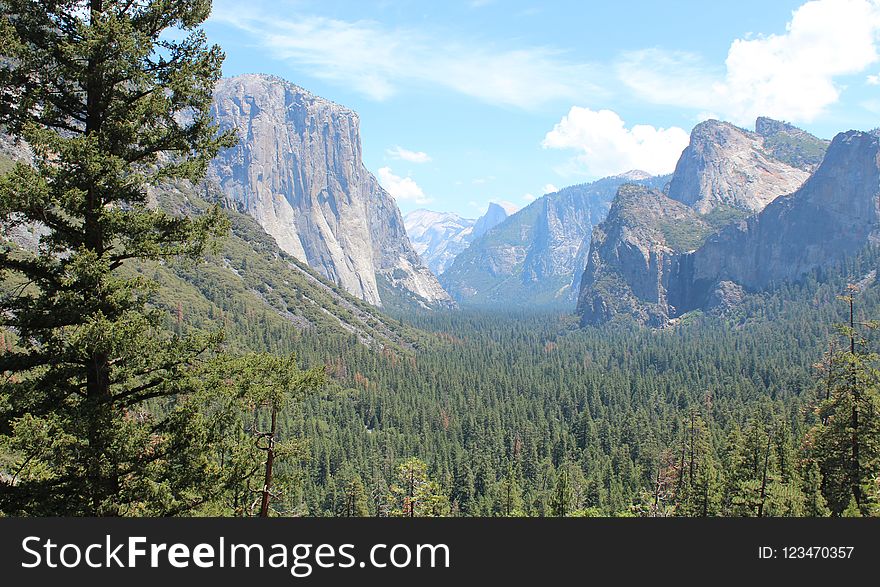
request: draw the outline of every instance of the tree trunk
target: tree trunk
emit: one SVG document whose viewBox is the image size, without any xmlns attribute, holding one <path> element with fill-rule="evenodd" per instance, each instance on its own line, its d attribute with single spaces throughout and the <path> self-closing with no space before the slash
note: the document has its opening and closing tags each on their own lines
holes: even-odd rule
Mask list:
<svg viewBox="0 0 880 587">
<path fill-rule="evenodd" d="M 271 417 L 271 428 L 268 437 L 268 442 L 265 472 L 264 487 L 262 493 L 261 507 L 259 516 L 264 518 L 269 516 L 269 506 L 271 494 L 270 492 L 272 481 L 274 457 L 274 449 L 277 415 L 277 407 L 273 401 Z"/>
</svg>

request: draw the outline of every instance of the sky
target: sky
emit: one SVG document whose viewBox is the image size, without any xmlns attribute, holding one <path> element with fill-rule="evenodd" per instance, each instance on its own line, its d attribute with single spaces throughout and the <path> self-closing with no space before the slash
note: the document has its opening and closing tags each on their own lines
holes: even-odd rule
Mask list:
<svg viewBox="0 0 880 587">
<path fill-rule="evenodd" d="M 443 2 L 407 0 L 248 0 L 215 0 L 212 15 L 204 27 L 209 40 L 225 50 L 224 76 L 251 73 L 271 73 L 360 113 L 364 164 L 391 193 L 404 213 L 419 208 L 454 212 L 474 219 L 493 201 L 508 201 L 520 207 L 556 189 L 636 169 L 656 174 L 671 173 L 694 125 L 711 117 L 752 129 L 759 114 L 788 121 L 825 139 L 846 130 L 880 127 L 880 0 L 627 1 L 447 0 Z"/>
</svg>

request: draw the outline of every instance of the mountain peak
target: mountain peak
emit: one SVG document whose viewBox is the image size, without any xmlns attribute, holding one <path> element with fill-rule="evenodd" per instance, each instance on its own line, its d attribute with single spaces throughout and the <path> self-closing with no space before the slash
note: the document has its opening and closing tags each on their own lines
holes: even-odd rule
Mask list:
<svg viewBox="0 0 880 587">
<path fill-rule="evenodd" d="M 703 215 L 715 209 L 731 208 L 751 212 L 758 212 L 778 196 L 793 192 L 802 185 L 809 175 L 806 170 L 789 165 L 765 147 L 764 137 L 726 122 L 715 120 L 707 120 L 694 127 L 688 147 L 682 152 L 669 186 L 668 196 L 690 206 Z M 780 148 L 788 143 L 781 141 Z"/>
<path fill-rule="evenodd" d="M 617 175 L 612 177 L 621 179 L 634 181 L 645 180 L 654 176 L 644 171 L 636 169 L 633 169 Z"/>
<path fill-rule="evenodd" d="M 776 120 L 768 117 L 760 116 L 756 119 L 755 128 L 755 132 L 760 135 L 765 137 L 774 135 L 783 132 L 795 130 L 801 130 L 787 122 Z"/>
<path fill-rule="evenodd" d="M 516 206 L 508 202 L 498 201 L 489 203 L 487 210 L 476 222 L 473 227 L 471 238 L 473 240 L 477 239 L 502 222 L 517 210 Z"/>
<path fill-rule="evenodd" d="M 357 118 L 357 113 L 345 106 L 315 94 L 304 88 L 290 81 L 275 75 L 262 73 L 246 73 L 220 79 L 215 86 L 215 94 L 224 94 L 237 91 L 247 94 L 262 94 L 283 89 L 288 93 L 300 97 L 301 101 L 320 103 L 347 113 Z M 288 107 L 293 107 L 296 103 L 289 103 Z"/>
<path fill-rule="evenodd" d="M 493 206 L 501 208 L 508 216 L 513 214 L 520 210 L 518 206 L 510 202 L 504 201 L 493 201 L 489 203 L 489 209 L 487 209 L 487 213 Z"/>
</svg>

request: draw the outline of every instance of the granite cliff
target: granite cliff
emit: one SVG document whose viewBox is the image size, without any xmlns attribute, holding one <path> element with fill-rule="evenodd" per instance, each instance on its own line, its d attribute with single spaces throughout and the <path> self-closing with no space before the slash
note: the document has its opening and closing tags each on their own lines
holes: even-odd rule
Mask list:
<svg viewBox="0 0 880 587">
<path fill-rule="evenodd" d="M 650 326 L 660 326 L 691 310 L 712 309 L 734 305 L 746 294 L 798 279 L 819 267 L 829 267 L 880 239 L 880 133 L 851 131 L 837 135 L 820 157 L 801 161 L 806 168 L 821 160 L 812 175 L 795 192 L 778 196 L 756 213 L 744 217 L 728 216 L 726 224 L 710 211 L 701 215 L 698 203 L 712 200 L 702 197 L 689 200 L 688 211 L 671 206 L 670 199 L 661 193 L 643 194 L 634 200 L 628 187 L 620 191 L 607 221 L 594 231 L 588 266 L 585 272 L 578 306 L 583 324 L 602 323 L 621 313 Z M 782 127 L 783 131 L 815 146 L 816 142 L 797 129 Z M 676 241 L 669 243 L 670 225 Z M 672 225 L 668 222 L 673 213 L 677 215 Z M 719 161 L 716 170 L 727 164 Z"/>
<path fill-rule="evenodd" d="M 359 298 L 378 306 L 391 299 L 411 301 L 423 306 L 447 306 L 453 302 L 422 262 L 407 237 L 402 218 L 394 200 L 362 164 L 358 117 L 355 112 L 314 95 L 282 79 L 265 75 L 244 75 L 219 81 L 215 90 L 213 113 L 223 129 L 236 129 L 240 144 L 221 153 L 211 164 L 209 179 L 216 182 L 228 201 L 254 218 L 276 241 L 280 248 Z"/>
<path fill-rule="evenodd" d="M 743 210 L 747 212 L 757 212 L 780 195 L 791 193 L 801 186 L 809 175 L 807 171 L 790 165 L 775 157 L 771 149 L 765 148 L 765 138 L 759 134 L 747 131 L 728 123 L 715 120 L 709 120 L 699 124 L 692 130 L 690 142 L 681 155 L 669 186 L 668 197 L 686 204 L 703 215 L 722 208 Z"/>
</svg>

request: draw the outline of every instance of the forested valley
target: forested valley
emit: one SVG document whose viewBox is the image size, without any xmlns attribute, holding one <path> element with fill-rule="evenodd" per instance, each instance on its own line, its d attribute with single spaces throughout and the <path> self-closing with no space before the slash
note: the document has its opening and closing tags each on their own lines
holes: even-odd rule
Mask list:
<svg viewBox="0 0 880 587">
<path fill-rule="evenodd" d="M 210 1 L 132 2 L 4 0 L 0 32 L 0 516 L 872 516 L 880 514 L 880 390 L 878 249 L 871 247 L 799 279 L 772 284 L 722 311 L 693 310 L 651 329 L 622 313 L 603 325 L 585 326 L 572 307 L 482 311 L 459 307 L 419 260 L 403 230 L 393 198 L 369 180 L 370 213 L 339 226 L 373 226 L 375 251 L 353 251 L 373 273 L 353 276 L 370 282 L 360 297 L 283 249 L 207 171 L 212 160 L 238 143 L 234 131 L 223 131 L 211 112 L 215 87 L 222 76 L 223 51 L 200 28 L 211 12 Z M 849 139 L 876 145 L 876 134 L 854 133 Z M 876 165 L 875 150 L 859 158 Z"/>
<path fill-rule="evenodd" d="M 640 515 L 811 516 L 860 512 L 851 502 L 851 487 L 846 478 L 848 431 L 831 431 L 827 419 L 846 412 L 850 370 L 858 370 L 863 391 L 864 513 L 876 513 L 876 390 L 874 380 L 876 338 L 870 320 L 880 309 L 880 298 L 873 284 L 879 254 L 871 249 L 839 269 L 751 297 L 734 312 L 722 316 L 694 313 L 668 329 L 652 330 L 621 322 L 599 327 L 578 328 L 576 318 L 562 311 L 406 313 L 397 316 L 418 342 L 410 349 L 366 346 L 353 337 L 302 331 L 252 316 L 250 323 L 232 329 L 232 338 L 276 352 L 294 352 L 304 367 L 325 366 L 331 382 L 283 415 L 279 435 L 306 441 L 305 457 L 280 466 L 289 488 L 278 508 L 292 515 Z M 853 298 L 856 331 L 848 330 L 849 310 L 847 295 Z M 857 365 L 848 356 L 851 333 L 856 338 Z M 822 478 L 842 473 L 834 488 Z"/>
</svg>

